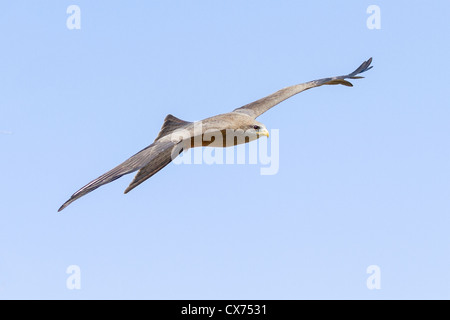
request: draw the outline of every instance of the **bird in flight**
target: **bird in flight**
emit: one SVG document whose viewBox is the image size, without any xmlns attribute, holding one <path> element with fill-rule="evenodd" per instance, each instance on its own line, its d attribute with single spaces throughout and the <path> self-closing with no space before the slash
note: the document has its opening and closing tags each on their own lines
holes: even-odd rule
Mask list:
<svg viewBox="0 0 450 320">
<path fill-rule="evenodd" d="M 236 109 L 231 112 L 214 116 L 195 122 L 190 122 L 179 119 L 170 114 L 166 116 L 160 132 L 153 143 L 114 168 L 90 182 L 76 192 L 59 208 L 58 213 L 76 200 L 94 190 L 127 174 L 138 171 L 133 180 L 124 193 L 127 193 L 155 174 L 167 165 L 182 152 L 190 148 L 206 146 L 213 147 L 226 147 L 249 142 L 264 136 L 268 137 L 269 133 L 264 124 L 254 120 L 259 116 L 281 102 L 303 91 L 324 85 L 344 85 L 350 87 L 354 85 L 344 79 L 357 79 L 364 78 L 358 75 L 372 68 L 371 64 L 372 58 L 364 62 L 353 72 L 347 75 L 325 78 L 287 87 L 265 97 Z"/>
</svg>

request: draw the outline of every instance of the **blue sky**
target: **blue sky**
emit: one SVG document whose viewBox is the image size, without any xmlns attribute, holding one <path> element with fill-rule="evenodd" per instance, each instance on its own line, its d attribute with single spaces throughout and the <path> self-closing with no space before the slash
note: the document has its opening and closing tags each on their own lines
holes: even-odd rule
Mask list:
<svg viewBox="0 0 450 320">
<path fill-rule="evenodd" d="M 0 299 L 63 299 L 450 299 L 450 217 L 450 101 L 447 82 L 449 49 L 448 2 L 374 1 L 226 1 L 75 1 L 14 1 L 3 5 L 0 14 L 0 86 L 0 131 L 2 179 L 0 185 Z M 134 176 L 126 176 L 78 200 L 59 215 L 56 210 L 76 190 L 153 142 L 167 113 L 192 121 L 227 112 L 286 86 L 323 77 L 348 73 L 372 55 L 374 68 L 350 88 L 339 86 L 317 88 L 293 97 L 258 118 L 270 129 L 280 129 L 280 166 L 277 175 L 260 175 L 260 165 L 177 165 L 171 164 L 127 195 L 122 194 Z M 81 8 L 81 30 L 68 30 L 66 8 L 73 3 Z M 381 30 L 368 30 L 366 9 L 374 3 L 381 8 Z M 73 264 L 81 268 L 81 290 L 68 290 L 66 269 Z M 366 285 L 368 266 L 379 265 L 381 289 L 369 290 Z"/>
</svg>

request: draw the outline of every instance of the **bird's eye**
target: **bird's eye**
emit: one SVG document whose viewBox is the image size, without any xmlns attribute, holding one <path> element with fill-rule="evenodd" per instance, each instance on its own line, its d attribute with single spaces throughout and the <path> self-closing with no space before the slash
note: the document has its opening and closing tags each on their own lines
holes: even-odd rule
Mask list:
<svg viewBox="0 0 450 320">
<path fill-rule="evenodd" d="M 260 126 L 256 125 L 255 125 L 252 127 L 256 130 L 259 130 L 260 128 Z"/>
</svg>

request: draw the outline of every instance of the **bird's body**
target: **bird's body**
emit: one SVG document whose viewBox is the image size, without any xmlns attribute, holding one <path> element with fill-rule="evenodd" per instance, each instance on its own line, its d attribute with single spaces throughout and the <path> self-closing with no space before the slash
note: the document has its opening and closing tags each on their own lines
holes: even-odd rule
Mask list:
<svg viewBox="0 0 450 320">
<path fill-rule="evenodd" d="M 185 129 L 191 139 L 190 147 L 227 147 L 234 146 L 256 140 L 261 136 L 268 136 L 268 132 L 264 125 L 256 121 L 251 116 L 244 114 L 233 112 L 222 114 L 192 123 L 188 126 Z M 255 126 L 261 128 L 259 129 L 255 128 Z M 260 129 L 260 133 L 256 131 Z M 173 138 L 173 134 L 169 135 Z M 179 128 L 182 130 L 185 128 Z"/>
<path fill-rule="evenodd" d="M 370 70 L 371 58 L 353 72 L 347 75 L 316 80 L 296 85 L 282 89 L 268 96 L 227 113 L 221 114 L 195 122 L 184 121 L 169 114 L 165 119 L 162 127 L 154 142 L 116 167 L 92 181 L 72 195 L 70 199 L 61 206 L 58 211 L 62 210 L 74 201 L 101 186 L 117 179 L 124 175 L 138 171 L 133 181 L 125 191 L 127 193 L 162 169 L 182 152 L 190 148 L 199 147 L 228 147 L 249 142 L 270 134 L 263 124 L 255 120 L 260 115 L 279 103 L 300 92 L 319 86 L 340 84 L 348 86 L 353 85 L 344 79 L 359 79 L 358 74 Z"/>
</svg>

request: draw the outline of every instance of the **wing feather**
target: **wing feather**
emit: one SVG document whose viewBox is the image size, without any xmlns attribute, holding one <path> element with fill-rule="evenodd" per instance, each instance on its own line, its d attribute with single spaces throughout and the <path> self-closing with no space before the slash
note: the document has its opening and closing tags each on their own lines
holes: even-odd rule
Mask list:
<svg viewBox="0 0 450 320">
<path fill-rule="evenodd" d="M 72 195 L 69 200 L 64 203 L 59 209 L 58 212 L 62 211 L 66 207 L 76 200 L 100 187 L 101 186 L 111 182 L 125 175 L 136 171 L 147 166 L 156 160 L 155 166 L 159 169 L 153 171 L 152 175 L 161 169 L 171 161 L 170 154 L 169 155 L 169 159 L 165 158 L 168 150 L 172 150 L 175 144 L 176 143 L 170 141 L 164 142 L 159 140 L 142 150 L 114 168 L 90 182 Z"/>
<path fill-rule="evenodd" d="M 356 76 L 359 74 L 367 71 L 371 69 L 372 58 L 371 58 L 364 62 L 353 72 L 347 75 L 321 79 L 308 82 L 288 87 L 280 90 L 270 95 L 232 111 L 246 114 L 254 118 L 256 118 L 271 108 L 283 101 L 299 93 L 312 88 L 324 85 L 335 85 L 339 84 L 347 86 L 354 86 L 349 82 L 344 79 L 359 79 L 364 77 Z"/>
</svg>

